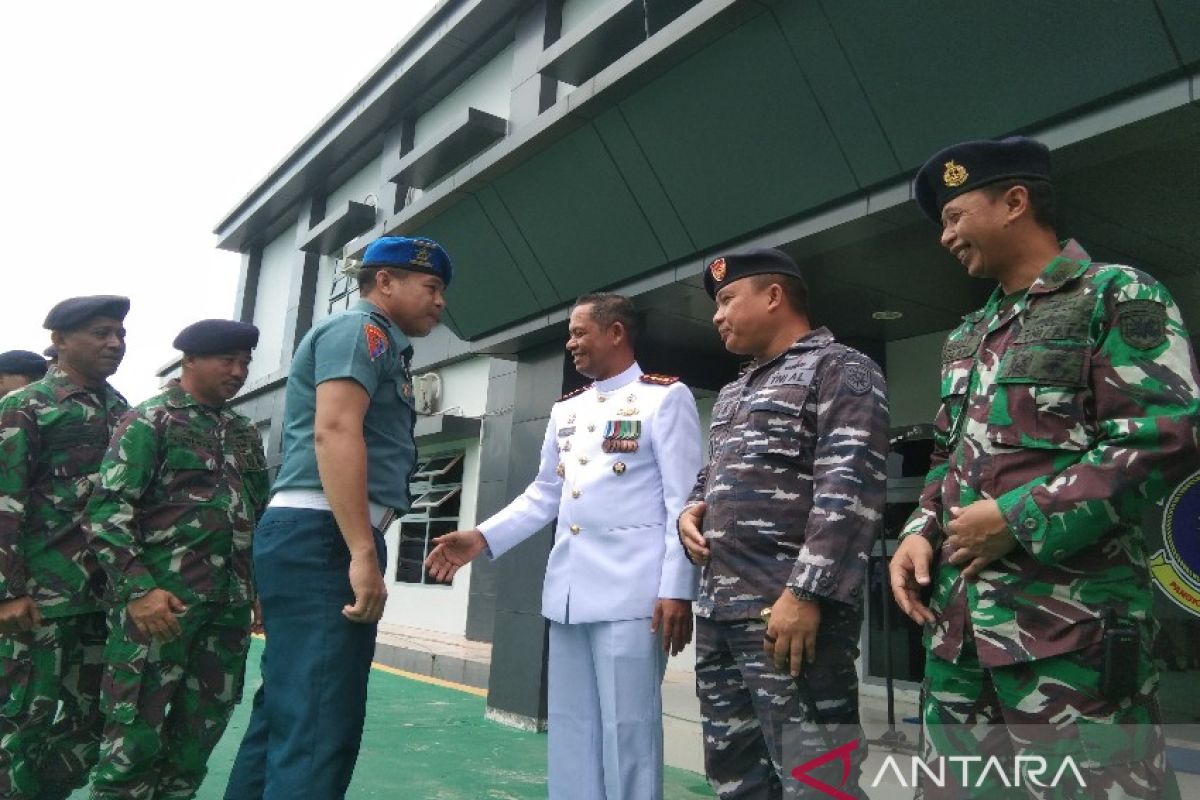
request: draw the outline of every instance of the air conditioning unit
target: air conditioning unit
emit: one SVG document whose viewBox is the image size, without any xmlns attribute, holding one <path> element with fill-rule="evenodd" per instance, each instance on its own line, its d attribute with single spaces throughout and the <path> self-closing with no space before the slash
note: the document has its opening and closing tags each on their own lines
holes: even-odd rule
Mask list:
<svg viewBox="0 0 1200 800">
<path fill-rule="evenodd" d="M 440 403 L 442 387 L 440 377 L 437 373 L 430 372 L 413 377 L 414 403 L 415 410 L 420 414 L 429 415 L 436 412 Z"/>
</svg>

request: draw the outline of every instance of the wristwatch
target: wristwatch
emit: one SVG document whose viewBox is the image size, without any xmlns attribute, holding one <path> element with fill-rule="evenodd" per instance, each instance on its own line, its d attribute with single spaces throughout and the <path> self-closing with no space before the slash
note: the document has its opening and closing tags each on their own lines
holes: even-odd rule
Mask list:
<svg viewBox="0 0 1200 800">
<path fill-rule="evenodd" d="M 820 595 L 814 593 L 798 587 L 789 587 L 790 590 L 797 599 L 801 601 L 811 601 L 815 602 L 821 599 Z"/>
</svg>

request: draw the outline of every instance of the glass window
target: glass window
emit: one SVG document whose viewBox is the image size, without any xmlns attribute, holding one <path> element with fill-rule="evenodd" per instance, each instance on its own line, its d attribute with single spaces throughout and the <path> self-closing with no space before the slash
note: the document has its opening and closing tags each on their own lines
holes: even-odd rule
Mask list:
<svg viewBox="0 0 1200 800">
<path fill-rule="evenodd" d="M 463 472 L 463 452 L 453 451 L 420 458 L 410 483 L 410 492 L 415 499 L 409 513 L 401 518 L 399 529 L 399 550 L 394 579 L 399 582 L 430 585 L 449 585 L 450 582 L 440 582 L 433 579 L 424 568 L 424 561 L 432 547 L 432 540 L 444 534 L 458 530 Z"/>
</svg>

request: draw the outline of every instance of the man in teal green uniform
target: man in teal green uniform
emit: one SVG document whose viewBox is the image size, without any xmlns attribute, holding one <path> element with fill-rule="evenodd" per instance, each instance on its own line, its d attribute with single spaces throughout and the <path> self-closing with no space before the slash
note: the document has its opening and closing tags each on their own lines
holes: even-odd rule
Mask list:
<svg viewBox="0 0 1200 800">
<path fill-rule="evenodd" d="M 393 517 L 409 509 L 408 481 L 416 459 L 410 337 L 426 336 L 439 321 L 452 271 L 450 259 L 438 243 L 421 238 L 383 237 L 367 247 L 359 274 L 361 300 L 355 307 L 319 322 L 298 345 L 288 379 L 284 416 L 283 459 L 268 508 L 256 530 L 253 547 L 255 573 L 267 637 L 262 668 L 264 683 L 255 696 L 252 717 L 226 790 L 228 800 L 343 797 L 352 774 L 362 732 L 369 668 L 387 592 L 382 575 L 385 561 L 383 534 Z"/>
</svg>

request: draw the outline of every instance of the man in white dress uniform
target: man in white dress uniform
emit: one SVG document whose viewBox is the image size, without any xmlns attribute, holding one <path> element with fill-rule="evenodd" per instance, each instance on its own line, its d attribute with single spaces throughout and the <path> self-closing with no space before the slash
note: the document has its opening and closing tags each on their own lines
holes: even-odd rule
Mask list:
<svg viewBox="0 0 1200 800">
<path fill-rule="evenodd" d="M 696 405 L 688 388 L 673 377 L 643 374 L 634 357 L 635 320 L 633 304 L 627 297 L 606 293 L 581 296 L 571 313 L 567 348 L 578 371 L 596 382 L 562 397 L 551 411 L 536 478 L 519 497 L 474 530 L 451 533 L 439 538 L 426 563 L 434 577 L 444 580 L 485 549 L 494 560 L 558 517 L 545 575 L 542 614 L 550 620 L 548 702 L 549 724 L 549 795 L 552 800 L 657 800 L 662 797 L 661 685 L 668 655 L 681 651 L 692 638 L 691 602 L 696 596 L 698 573 L 686 558 L 674 526 L 701 465 L 702 442 Z"/>
</svg>

